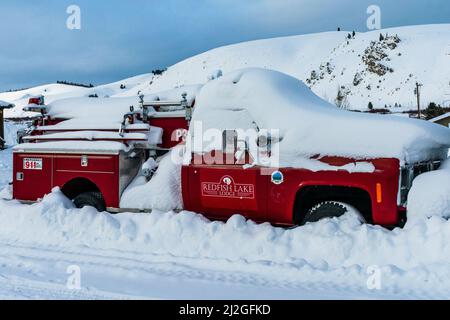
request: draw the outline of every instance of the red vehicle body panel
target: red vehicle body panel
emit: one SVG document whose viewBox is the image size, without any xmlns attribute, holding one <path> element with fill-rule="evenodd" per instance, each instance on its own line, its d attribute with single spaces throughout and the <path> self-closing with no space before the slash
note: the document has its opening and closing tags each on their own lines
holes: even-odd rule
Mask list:
<svg viewBox="0 0 450 320">
<path fill-rule="evenodd" d="M 370 161 L 376 168 L 375 172 L 361 173 L 352 173 L 343 170 L 337 171 L 325 171 L 315 172 L 304 169 L 288 168 L 280 169 L 284 176 L 284 182 L 278 185 L 271 182 L 271 175 L 261 175 L 261 168 L 244 169 L 242 165 L 207 165 L 207 164 L 183 166 L 182 171 L 182 186 L 185 209 L 201 213 L 210 218 L 226 219 L 235 214 L 241 214 L 248 218 L 259 222 L 266 221 L 276 224 L 289 225 L 294 225 L 294 206 L 298 192 L 309 186 L 334 186 L 358 188 L 367 192 L 371 198 L 373 223 L 383 225 L 396 225 L 399 220 L 397 201 L 399 186 L 400 162 L 396 159 L 376 159 Z M 350 159 L 340 158 L 322 158 L 321 161 L 336 165 L 341 165 L 356 161 Z M 224 186 L 224 181 L 228 177 L 232 181 L 228 186 Z M 244 189 L 250 193 L 239 194 L 238 191 Z M 381 194 L 377 194 L 377 184 L 381 190 Z"/>
<path fill-rule="evenodd" d="M 39 105 L 43 105 L 44 103 L 44 97 L 33 97 L 29 99 L 28 104 L 33 105 L 31 104 Z"/>
<path fill-rule="evenodd" d="M 34 121 L 33 124 L 35 126 L 50 126 L 55 125 L 67 120 L 68 119 L 62 119 L 58 118 L 56 119 L 48 117 L 47 117 L 44 119 L 40 118 Z M 35 130 L 36 131 L 33 131 L 32 135 L 41 134 L 39 131 Z"/>
<path fill-rule="evenodd" d="M 83 178 L 92 182 L 99 188 L 103 195 L 107 207 L 115 208 L 119 207 L 119 155 L 88 155 L 89 161 L 86 168 L 81 165 L 82 154 L 62 154 L 14 153 L 13 167 L 14 177 L 14 182 L 13 195 L 14 199 L 25 201 L 36 201 L 49 194 L 54 187 L 58 186 L 62 187 L 72 180 L 78 178 Z M 42 170 L 32 170 L 24 168 L 24 158 L 38 159 L 42 159 Z M 17 173 L 23 173 L 23 180 L 18 180 Z"/>
<path fill-rule="evenodd" d="M 182 136 L 183 132 L 187 131 L 189 127 L 189 122 L 183 117 L 159 117 L 157 118 L 152 118 L 149 120 L 149 124 L 155 127 L 159 127 L 163 129 L 163 134 L 162 143 L 159 147 L 166 149 L 172 148 L 182 142 Z"/>
</svg>

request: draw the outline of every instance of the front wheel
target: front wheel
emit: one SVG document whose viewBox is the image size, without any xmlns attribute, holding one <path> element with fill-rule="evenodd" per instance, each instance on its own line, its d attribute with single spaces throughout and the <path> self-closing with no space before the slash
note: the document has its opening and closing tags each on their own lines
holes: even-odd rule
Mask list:
<svg viewBox="0 0 450 320">
<path fill-rule="evenodd" d="M 342 216 L 348 213 L 356 213 L 361 223 L 365 223 L 366 222 L 362 215 L 349 205 L 344 203 L 331 201 L 325 201 L 327 202 L 322 202 L 309 209 L 306 214 L 304 219 L 303 224 L 317 222 L 324 219 L 331 218 L 337 218 Z"/>
<path fill-rule="evenodd" d="M 95 208 L 97 211 L 102 212 L 106 211 L 106 205 L 102 195 L 100 192 L 87 192 L 79 195 L 73 199 L 73 201 L 74 205 L 78 208 L 82 208 L 88 206 Z"/>
</svg>

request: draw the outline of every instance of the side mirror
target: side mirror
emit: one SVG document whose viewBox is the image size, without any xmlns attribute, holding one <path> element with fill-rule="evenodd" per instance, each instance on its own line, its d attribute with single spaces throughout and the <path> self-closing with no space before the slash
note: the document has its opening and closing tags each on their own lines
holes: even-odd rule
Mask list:
<svg viewBox="0 0 450 320">
<path fill-rule="evenodd" d="M 236 152 L 238 145 L 238 136 L 236 130 L 224 130 L 223 132 L 223 136 L 222 140 L 223 144 L 223 148 L 222 148 L 224 153 L 229 153 L 233 154 Z"/>
<path fill-rule="evenodd" d="M 257 145 L 260 150 L 260 151 L 264 151 L 268 153 L 270 155 L 272 150 L 272 146 L 273 140 L 272 136 L 269 134 L 265 135 L 262 135 L 258 136 L 257 141 Z"/>
</svg>

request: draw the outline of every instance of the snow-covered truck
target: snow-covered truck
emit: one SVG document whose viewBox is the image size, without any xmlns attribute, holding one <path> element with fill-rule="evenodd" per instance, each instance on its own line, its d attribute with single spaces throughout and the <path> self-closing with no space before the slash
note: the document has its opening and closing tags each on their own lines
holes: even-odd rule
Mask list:
<svg viewBox="0 0 450 320">
<path fill-rule="evenodd" d="M 112 98 L 107 101 L 81 99 L 82 106 L 75 106 L 74 114 L 64 112 L 69 109 L 63 100 L 62 106 L 29 105 L 23 109 L 28 112 L 37 112 L 41 114 L 26 131 L 18 134 L 21 142 L 14 149 L 13 158 L 13 197 L 25 203 L 31 203 L 39 200 L 57 186 L 79 207 L 92 206 L 101 211 L 120 212 L 120 198 L 126 188 L 137 175 L 145 161 L 152 157 L 157 157 L 181 142 L 188 128 L 193 100 L 189 102 L 184 95 L 181 101 L 156 101 L 144 102 L 144 97 L 140 95 L 139 110 L 135 110 L 134 106 L 114 108 L 118 105 L 111 105 Z M 125 103 L 120 98 L 118 104 Z M 91 108 L 97 108 L 97 114 Z M 128 112 L 122 113 L 128 108 Z M 76 117 L 81 114 L 81 118 Z"/>
<path fill-rule="evenodd" d="M 103 128 L 95 121 L 67 120 L 52 126 L 37 126 L 31 136 L 25 138 L 29 143 L 18 145 L 14 151 L 14 199 L 36 201 L 57 186 L 79 207 L 90 205 L 100 210 L 119 211 L 148 211 L 159 208 L 157 201 L 150 204 L 144 200 L 160 189 L 174 197 L 179 197 L 181 205 L 170 209 L 181 209 L 202 213 L 208 218 L 224 220 L 237 213 L 255 221 L 287 226 L 298 225 L 344 214 L 351 207 L 356 208 L 362 221 L 387 226 L 396 226 L 405 223 L 408 193 L 415 178 L 422 173 L 438 169 L 442 160 L 446 159 L 450 141 L 450 130 L 427 122 L 392 116 L 371 115 L 344 111 L 319 98 L 301 82 L 289 76 L 273 71 L 257 69 L 247 69 L 234 72 L 211 81 L 201 88 L 195 99 L 195 110 L 191 118 L 191 110 L 186 102 L 180 103 L 182 115 L 178 112 L 178 120 L 190 125 L 183 149 L 182 162 L 170 167 L 179 177 L 171 181 L 160 178 L 157 186 L 139 188 L 141 193 L 132 197 L 133 201 L 120 201 L 132 181 L 142 175 L 141 165 L 150 157 L 158 157 L 156 152 L 164 134 L 179 137 L 174 126 L 152 121 L 160 113 L 154 107 L 150 113 L 143 106 L 126 114 L 119 133 L 116 128 Z M 167 176 L 162 170 L 168 170 L 167 166 L 158 170 L 156 175 Z M 162 149 L 166 150 L 181 142 L 176 141 Z M 161 107 L 171 104 L 160 102 Z M 166 195 L 154 199 L 165 199 Z"/>
</svg>

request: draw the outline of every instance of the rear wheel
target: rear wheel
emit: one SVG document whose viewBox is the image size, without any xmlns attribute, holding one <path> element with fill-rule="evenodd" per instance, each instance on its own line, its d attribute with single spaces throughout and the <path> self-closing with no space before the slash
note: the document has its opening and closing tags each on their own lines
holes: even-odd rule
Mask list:
<svg viewBox="0 0 450 320">
<path fill-rule="evenodd" d="M 302 224 L 318 222 L 318 221 L 329 218 L 337 218 L 342 216 L 348 213 L 356 213 L 361 223 L 365 223 L 365 220 L 361 214 L 355 209 L 348 205 L 344 203 L 331 201 L 325 201 L 327 202 L 322 202 L 309 209 L 306 214 L 304 220 Z"/>
<path fill-rule="evenodd" d="M 79 195 L 74 198 L 73 201 L 74 205 L 78 208 L 82 208 L 87 206 L 94 207 L 97 211 L 102 212 L 106 211 L 106 205 L 102 195 L 100 192 L 87 192 Z"/>
</svg>

